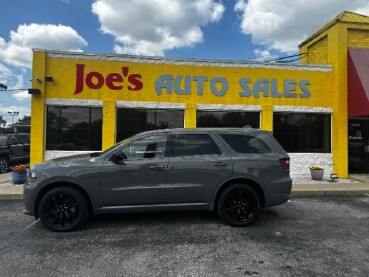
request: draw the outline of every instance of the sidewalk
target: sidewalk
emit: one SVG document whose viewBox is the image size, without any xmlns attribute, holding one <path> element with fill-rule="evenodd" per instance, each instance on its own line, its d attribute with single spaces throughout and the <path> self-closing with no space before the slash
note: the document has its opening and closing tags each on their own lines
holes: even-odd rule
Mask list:
<svg viewBox="0 0 369 277">
<path fill-rule="evenodd" d="M 350 175 L 349 179 L 339 180 L 335 182 L 330 182 L 326 180 L 320 181 L 303 180 L 299 180 L 299 183 L 294 183 L 292 189 L 292 197 L 317 196 L 344 195 L 358 195 L 369 194 L 369 175 Z M 4 174 L 0 174 L 0 200 L 21 199 L 23 198 L 23 185 L 13 185 L 11 178 L 10 173 L 6 173 Z"/>
</svg>

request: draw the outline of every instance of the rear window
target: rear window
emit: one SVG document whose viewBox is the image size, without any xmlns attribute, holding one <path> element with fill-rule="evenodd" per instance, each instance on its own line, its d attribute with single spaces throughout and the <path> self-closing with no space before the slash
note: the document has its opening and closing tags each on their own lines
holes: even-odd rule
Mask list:
<svg viewBox="0 0 369 277">
<path fill-rule="evenodd" d="M 272 152 L 268 145 L 262 140 L 259 138 L 250 135 L 230 134 L 221 134 L 220 136 L 224 139 L 231 148 L 238 153 L 267 153 Z"/>
<path fill-rule="evenodd" d="M 24 144 L 29 144 L 30 142 L 28 135 L 24 134 L 18 136 L 19 143 Z"/>
</svg>

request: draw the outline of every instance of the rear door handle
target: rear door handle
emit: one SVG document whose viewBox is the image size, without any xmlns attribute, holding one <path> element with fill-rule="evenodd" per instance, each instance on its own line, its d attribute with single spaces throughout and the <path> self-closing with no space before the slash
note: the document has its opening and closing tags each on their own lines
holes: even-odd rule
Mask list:
<svg viewBox="0 0 369 277">
<path fill-rule="evenodd" d="M 165 167 L 162 165 L 151 165 L 150 168 L 151 169 L 155 170 L 162 169 Z"/>
</svg>

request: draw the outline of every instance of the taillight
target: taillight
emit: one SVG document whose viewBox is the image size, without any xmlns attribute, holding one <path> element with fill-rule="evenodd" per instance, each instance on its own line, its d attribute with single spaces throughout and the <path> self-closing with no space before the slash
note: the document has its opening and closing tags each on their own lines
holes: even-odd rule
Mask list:
<svg viewBox="0 0 369 277">
<path fill-rule="evenodd" d="M 279 159 L 279 160 L 282 166 L 285 170 L 289 170 L 290 168 L 290 159 L 286 158 L 283 158 Z"/>
</svg>

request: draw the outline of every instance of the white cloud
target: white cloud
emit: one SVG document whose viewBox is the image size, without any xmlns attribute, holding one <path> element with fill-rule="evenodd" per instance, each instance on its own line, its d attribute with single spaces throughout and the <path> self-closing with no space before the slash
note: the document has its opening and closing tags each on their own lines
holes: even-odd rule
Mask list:
<svg viewBox="0 0 369 277">
<path fill-rule="evenodd" d="M 267 49 L 276 49 L 284 52 L 296 50 L 301 42 L 316 31 L 322 26 L 341 12 L 346 10 L 360 13 L 369 14 L 369 2 L 366 0 L 343 0 L 339 1 L 335 0 L 315 0 L 305 1 L 301 0 L 297 1 L 277 0 L 272 1 L 268 0 L 238 0 L 235 6 L 235 10 L 241 14 L 241 29 L 244 34 L 251 35 L 253 43 L 262 45 Z"/>
<path fill-rule="evenodd" d="M 7 67 L 4 65 L 0 63 L 0 82 L 4 82 L 3 79 L 10 77 L 12 75 L 12 71 Z"/>
<path fill-rule="evenodd" d="M 271 61 L 280 58 L 280 52 L 276 53 L 274 50 L 273 54 L 270 50 L 262 48 L 255 48 L 253 52 L 255 56 L 253 59 L 253 60 L 258 61 Z"/>
<path fill-rule="evenodd" d="M 31 97 L 29 93 L 28 95 L 28 90 L 23 90 L 18 92 L 17 92 L 12 95 L 12 96 L 18 100 L 27 100 L 31 99 Z"/>
<path fill-rule="evenodd" d="M 18 100 L 30 100 L 32 95 L 28 94 L 28 90 L 21 90 L 12 94 L 12 97 Z M 17 75 L 16 78 L 17 79 L 15 85 L 14 83 L 14 88 L 23 88 L 24 86 L 24 77 L 21 73 L 20 75 Z"/>
<path fill-rule="evenodd" d="M 0 106 L 0 114 L 3 118 L 3 119 L 7 121 L 7 125 L 14 123 L 21 119 L 25 116 L 30 116 L 31 114 L 31 112 L 29 108 L 22 106 L 17 106 L 11 105 L 13 106 L 3 107 L 5 106 Z M 18 115 L 12 115 L 8 113 L 11 112 L 18 112 Z"/>
<path fill-rule="evenodd" d="M 96 0 L 92 5 L 92 12 L 97 15 L 101 25 L 101 32 L 115 36 L 116 45 L 114 47 L 115 52 L 119 53 L 149 55 L 164 55 L 164 51 L 176 48 L 192 46 L 203 41 L 203 34 L 200 27 L 212 22 L 216 22 L 220 20 L 225 10 L 224 6 L 220 1 L 214 0 L 158 0 L 154 1 L 150 0 L 127 0 L 123 1 L 117 0 Z"/>
<path fill-rule="evenodd" d="M 37 48 L 53 50 L 59 50 L 82 51 L 81 48 L 87 46 L 87 42 L 71 27 L 62 25 L 42 25 L 33 23 L 29 25 L 20 25 L 16 31 L 10 31 L 10 39 L 8 43 L 2 38 L 0 38 L 0 59 L 4 61 L 5 63 L 19 67 L 24 67 L 31 68 L 32 58 L 32 48 Z"/>
</svg>

